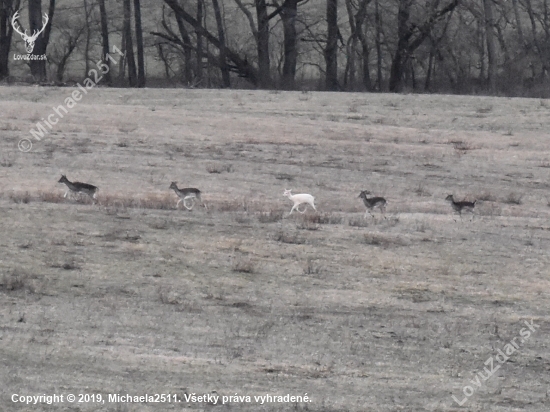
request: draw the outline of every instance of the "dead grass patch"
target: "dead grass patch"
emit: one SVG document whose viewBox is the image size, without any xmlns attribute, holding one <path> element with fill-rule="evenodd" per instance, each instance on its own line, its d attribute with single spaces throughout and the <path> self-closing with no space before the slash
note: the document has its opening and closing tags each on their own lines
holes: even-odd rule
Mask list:
<svg viewBox="0 0 550 412">
<path fill-rule="evenodd" d="M 108 213 L 117 213 L 125 211 L 129 208 L 135 208 L 163 210 L 169 210 L 174 208 L 176 201 L 170 194 L 166 193 L 167 194 L 147 194 L 142 197 L 138 197 L 134 198 L 116 194 L 108 194 L 101 196 L 98 200 L 99 205 L 106 208 Z"/>
<path fill-rule="evenodd" d="M 233 264 L 232 270 L 235 272 L 244 273 L 254 273 L 256 269 L 256 264 L 252 259 L 241 256 L 237 258 L 236 258 Z"/>
<path fill-rule="evenodd" d="M 39 285 L 37 281 L 38 276 L 30 274 L 22 270 L 18 269 L 14 269 L 8 273 L 7 273 L 0 277 L 0 291 L 9 292 L 23 291 L 31 293 L 37 293 L 39 290 Z"/>
<path fill-rule="evenodd" d="M 508 194 L 508 195 L 503 201 L 503 203 L 514 205 L 520 205 L 524 202 L 522 202 L 523 195 L 516 192 L 512 192 Z"/>
<path fill-rule="evenodd" d="M 74 260 L 69 260 L 69 261 L 62 263 L 54 263 L 50 265 L 53 268 L 60 268 L 66 270 L 80 270 L 81 266 L 77 264 Z"/>
<path fill-rule="evenodd" d="M 148 223 L 148 226 L 153 229 L 160 230 L 165 230 L 169 228 L 171 226 L 170 225 L 167 219 L 158 219 Z"/>
<path fill-rule="evenodd" d="M 147 209 L 153 209 L 168 210 L 174 208 L 174 201 L 173 197 L 169 194 L 149 194 L 144 197 L 136 200 L 140 203 L 136 206 Z"/>
<path fill-rule="evenodd" d="M 279 173 L 274 175 L 277 180 L 285 180 L 290 182 L 290 181 L 294 180 L 294 176 L 286 173 Z"/>
<path fill-rule="evenodd" d="M 316 261 L 311 258 L 308 258 L 305 263 L 303 273 L 306 275 L 313 275 L 320 274 L 322 270 L 322 268 Z"/>
<path fill-rule="evenodd" d="M 275 240 L 279 242 L 290 244 L 304 244 L 306 239 L 299 237 L 297 233 L 288 233 L 283 230 L 279 230 L 276 234 L 275 236 Z"/>
<path fill-rule="evenodd" d="M 362 217 L 353 217 L 355 218 L 350 218 L 348 221 L 348 225 L 354 227 L 368 227 L 372 223 L 371 220 L 367 220 L 366 218 Z"/>
<path fill-rule="evenodd" d="M 247 211 L 246 206 L 243 202 L 236 200 L 231 200 L 229 201 L 223 201 L 219 203 L 218 204 L 216 208 L 219 212 L 228 212 Z"/>
<path fill-rule="evenodd" d="M 251 223 L 251 219 L 248 213 L 246 212 L 238 212 L 235 216 L 235 221 L 240 224 L 249 224 Z"/>
<path fill-rule="evenodd" d="M 413 191 L 417 196 L 425 197 L 429 197 L 432 195 L 425 187 L 421 182 Z"/>
<path fill-rule="evenodd" d="M 319 220 L 315 218 L 309 219 L 307 215 L 305 215 L 300 217 L 296 225 L 297 228 L 303 230 L 307 230 L 314 231 L 319 229 L 320 227 L 316 222 Z"/>
<path fill-rule="evenodd" d="M 208 173 L 215 174 L 220 174 L 224 172 L 228 173 L 233 172 L 233 166 L 230 164 L 209 164 L 206 166 L 206 170 Z"/>
<path fill-rule="evenodd" d="M 404 299 L 412 301 L 414 303 L 418 303 L 427 302 L 432 300 L 432 292 L 427 288 L 396 288 L 395 292 L 398 294 L 398 299 Z"/>
<path fill-rule="evenodd" d="M 39 191 L 38 193 L 38 197 L 42 202 L 53 203 L 60 203 L 64 201 L 65 199 L 62 193 L 58 192 Z"/>
<path fill-rule="evenodd" d="M 175 310 L 178 312 L 200 313 L 202 310 L 200 306 L 193 302 L 188 299 L 185 293 L 180 292 L 176 290 L 171 286 L 159 286 L 157 289 L 157 293 L 159 300 L 162 304 L 175 306 Z"/>
<path fill-rule="evenodd" d="M 258 215 L 258 221 L 261 223 L 273 223 L 282 220 L 284 213 L 283 211 L 274 211 L 272 210 L 268 212 L 260 212 Z"/>
<path fill-rule="evenodd" d="M 0 158 L 0 166 L 8 168 L 8 167 L 12 167 L 14 163 L 12 156 L 6 155 L 8 154 L 3 154 Z"/>
<path fill-rule="evenodd" d="M 493 108 L 493 106 L 491 105 L 486 105 L 488 106 L 483 106 L 479 107 L 476 109 L 476 113 L 480 114 L 484 114 L 492 112 Z"/>
<path fill-rule="evenodd" d="M 406 242 L 398 236 L 390 235 L 387 234 L 370 232 L 363 235 L 363 240 L 366 244 L 375 246 L 379 246 L 385 248 L 393 246 L 405 246 Z"/>
<path fill-rule="evenodd" d="M 343 222 L 344 218 L 329 212 L 325 212 L 323 213 L 317 213 L 313 215 L 304 215 L 304 219 L 307 219 L 309 222 L 314 223 L 321 225 L 337 225 Z"/>
<path fill-rule="evenodd" d="M 486 190 L 486 191 L 481 192 L 476 195 L 476 199 L 478 200 L 490 202 L 494 202 L 497 200 L 496 196 L 489 191 Z"/>
<path fill-rule="evenodd" d="M 32 198 L 29 192 L 25 191 L 26 192 L 14 192 L 10 193 L 9 198 L 14 202 L 20 204 L 27 204 L 31 202 Z"/>
</svg>

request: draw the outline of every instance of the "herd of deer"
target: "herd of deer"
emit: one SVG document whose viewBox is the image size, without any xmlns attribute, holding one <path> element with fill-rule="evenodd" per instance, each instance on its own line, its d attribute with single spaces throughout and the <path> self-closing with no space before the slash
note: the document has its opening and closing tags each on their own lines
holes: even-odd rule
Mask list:
<svg viewBox="0 0 550 412">
<path fill-rule="evenodd" d="M 176 209 L 181 201 L 187 210 L 192 210 L 197 198 L 206 209 L 206 205 L 201 198 L 201 190 L 194 188 L 178 188 L 176 182 L 172 182 L 169 188 L 174 190 L 179 199 L 176 204 Z M 76 193 L 83 193 L 91 197 L 95 203 L 98 187 L 86 183 L 69 181 L 65 175 L 62 175 L 58 183 L 63 183 L 67 185 L 68 189 L 64 195 L 65 199 L 69 192 Z M 296 208 L 301 214 L 305 213 L 308 205 L 317 210 L 314 204 L 314 197 L 309 194 L 297 194 L 293 195 L 290 190 L 285 190 L 283 195 L 289 198 L 294 203 L 289 213 L 289 216 Z M 374 208 L 378 208 L 384 216 L 387 202 L 383 197 L 367 197 L 372 193 L 363 189 L 359 195 L 366 207 L 365 218 L 368 212 L 373 216 L 372 211 Z M 452 195 L 448 195 L 445 200 L 450 202 L 452 209 L 462 217 L 462 212 L 467 211 L 473 213 L 476 202 L 460 201 L 455 201 Z M 304 210 L 300 210 L 299 206 L 305 204 Z M 190 205 L 186 202 L 191 201 Z"/>
</svg>

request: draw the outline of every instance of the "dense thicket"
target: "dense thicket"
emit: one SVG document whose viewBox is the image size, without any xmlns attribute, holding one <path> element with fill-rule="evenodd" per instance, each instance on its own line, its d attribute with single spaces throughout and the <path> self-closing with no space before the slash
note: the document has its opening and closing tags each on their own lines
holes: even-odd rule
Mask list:
<svg viewBox="0 0 550 412">
<path fill-rule="evenodd" d="M 550 0 L 163 0 L 46 0 L 0 0 L 0 79 L 31 79 L 35 81 L 79 81 L 88 76 L 91 69 L 99 67 L 109 72 L 102 78 L 106 84 L 135 87 L 162 85 L 197 87 L 251 87 L 275 89 L 481 93 L 548 97 L 550 93 Z M 12 24 L 14 13 L 19 10 L 16 26 L 30 34 L 39 27 L 46 12 L 49 16 L 49 26 L 37 39 L 34 54 L 47 54 L 47 62 L 27 62 L 14 58 L 14 54 L 25 54 L 25 44 Z"/>
</svg>

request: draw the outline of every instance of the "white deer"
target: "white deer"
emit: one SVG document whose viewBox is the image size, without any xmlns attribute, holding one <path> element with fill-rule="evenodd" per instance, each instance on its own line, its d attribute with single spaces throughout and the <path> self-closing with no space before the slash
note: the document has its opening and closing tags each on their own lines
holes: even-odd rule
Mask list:
<svg viewBox="0 0 550 412">
<path fill-rule="evenodd" d="M 27 31 L 21 32 L 19 23 L 16 21 L 19 17 L 19 10 L 12 16 L 12 26 L 16 32 L 22 36 L 22 38 L 25 42 L 25 46 L 27 53 L 31 54 L 35 46 L 35 42 L 38 37 L 45 29 L 49 20 L 47 13 L 44 13 L 45 21 L 41 30 L 37 31 L 35 30 L 32 36 L 27 36 Z"/>
<path fill-rule="evenodd" d="M 296 209 L 302 214 L 306 212 L 307 204 L 311 205 L 315 211 L 316 209 L 314 203 L 314 197 L 309 194 L 298 194 L 292 195 L 290 190 L 285 189 L 283 196 L 287 196 L 291 200 L 295 203 L 294 204 L 289 214 L 289 215 Z M 306 206 L 302 212 L 298 206 L 305 203 Z"/>
</svg>

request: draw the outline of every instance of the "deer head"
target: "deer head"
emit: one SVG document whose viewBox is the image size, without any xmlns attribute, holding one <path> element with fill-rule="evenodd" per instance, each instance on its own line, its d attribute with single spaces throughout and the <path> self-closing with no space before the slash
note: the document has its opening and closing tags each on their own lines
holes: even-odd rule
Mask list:
<svg viewBox="0 0 550 412">
<path fill-rule="evenodd" d="M 13 16 L 11 21 L 12 25 L 15 31 L 22 36 L 22 38 L 25 42 L 25 48 L 29 55 L 33 51 L 37 37 L 44 31 L 49 20 L 47 13 L 44 14 L 45 21 L 42 28 L 38 31 L 35 30 L 32 36 L 28 36 L 26 33 L 21 31 L 20 26 L 17 20 L 19 17 L 19 12 L 16 12 Z"/>
</svg>

